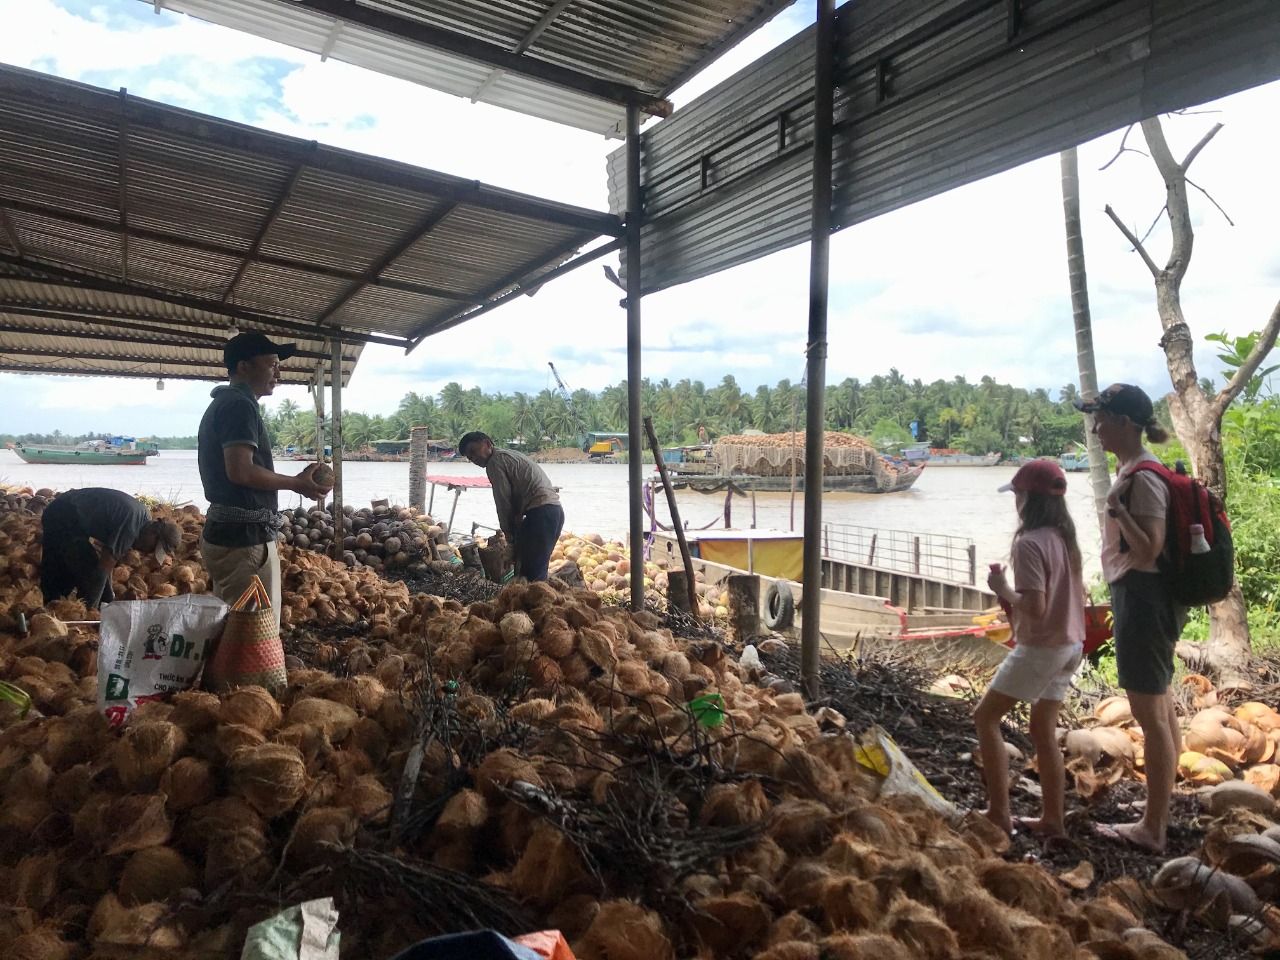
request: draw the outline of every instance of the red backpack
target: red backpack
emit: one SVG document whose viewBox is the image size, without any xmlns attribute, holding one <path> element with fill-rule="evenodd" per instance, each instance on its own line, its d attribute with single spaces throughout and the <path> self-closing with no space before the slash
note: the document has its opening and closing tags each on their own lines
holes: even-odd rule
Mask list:
<svg viewBox="0 0 1280 960">
<path fill-rule="evenodd" d="M 1143 460 L 1130 471 L 1130 478 L 1143 470 L 1156 474 L 1164 481 L 1169 493 L 1165 547 L 1158 564 L 1169 584 L 1174 600 L 1185 606 L 1200 606 L 1220 601 L 1227 596 L 1234 582 L 1234 549 L 1230 524 L 1221 500 L 1202 483 L 1187 474 L 1181 461 L 1173 471 L 1158 462 Z M 1192 552 L 1191 525 L 1202 526 L 1209 548 L 1208 552 Z M 1122 550 L 1127 548 L 1122 539 Z"/>
</svg>

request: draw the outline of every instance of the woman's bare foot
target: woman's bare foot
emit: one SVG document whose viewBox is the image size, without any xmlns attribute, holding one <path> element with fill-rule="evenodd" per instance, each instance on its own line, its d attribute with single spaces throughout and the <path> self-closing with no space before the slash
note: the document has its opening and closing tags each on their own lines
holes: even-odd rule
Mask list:
<svg viewBox="0 0 1280 960">
<path fill-rule="evenodd" d="M 1163 853 L 1165 845 L 1164 838 L 1154 836 L 1148 831 L 1143 822 L 1125 824 L 1113 824 L 1095 823 L 1094 828 L 1096 833 L 1105 838 L 1123 843 L 1148 852 L 1158 854 Z"/>
</svg>

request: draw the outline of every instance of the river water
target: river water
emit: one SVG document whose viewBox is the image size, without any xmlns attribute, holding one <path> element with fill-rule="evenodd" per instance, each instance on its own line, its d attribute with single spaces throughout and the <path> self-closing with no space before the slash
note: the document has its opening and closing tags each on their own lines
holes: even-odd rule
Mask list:
<svg viewBox="0 0 1280 960">
<path fill-rule="evenodd" d="M 894 494 L 828 494 L 824 499 L 824 522 L 923 534 L 943 534 L 975 542 L 980 580 L 988 562 L 1007 560 L 1009 542 L 1016 524 L 1013 496 L 996 492 L 1014 474 L 1014 467 L 928 467 L 911 490 Z M 205 507 L 194 450 L 164 451 L 142 467 L 26 465 L 11 450 L 0 450 L 0 482 L 59 490 L 85 486 L 102 486 Z M 545 464 L 544 469 L 560 489 L 568 530 L 623 538 L 627 528 L 627 468 L 624 464 Z M 400 504 L 408 502 L 408 463 L 354 462 L 343 465 L 346 502 L 361 506 L 378 497 Z M 1069 506 L 1080 531 L 1087 580 L 1098 572 L 1097 539 L 1088 474 L 1069 474 Z M 458 501 L 454 530 L 467 531 L 472 522 L 493 526 L 497 520 L 490 494 L 486 490 L 467 490 Z M 755 520 L 757 527 L 786 530 L 791 527 L 791 499 L 788 492 L 756 495 Z M 677 496 L 682 518 L 692 527 L 700 527 L 722 516 L 724 497 L 684 492 Z M 428 475 L 483 476 L 483 471 L 467 462 L 429 463 Z M 750 499 L 733 498 L 733 526 L 751 526 L 752 508 Z M 434 515 L 446 518 L 454 496 L 441 487 L 436 492 Z M 803 526 L 803 495 L 796 494 L 795 530 Z M 295 506 L 301 501 L 295 494 L 281 494 L 281 506 Z M 287 461 L 277 464 L 282 473 L 301 469 L 303 464 Z M 658 516 L 667 520 L 664 502 Z"/>
</svg>

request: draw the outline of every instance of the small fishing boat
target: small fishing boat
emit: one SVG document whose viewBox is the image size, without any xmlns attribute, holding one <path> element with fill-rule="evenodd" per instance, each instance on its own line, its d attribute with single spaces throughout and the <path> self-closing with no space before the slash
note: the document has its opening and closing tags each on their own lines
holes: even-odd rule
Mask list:
<svg viewBox="0 0 1280 960">
<path fill-rule="evenodd" d="M 1064 472 L 1084 472 L 1089 470 L 1089 457 L 1087 449 L 1079 449 L 1064 453 L 1057 459 Z"/>
<path fill-rule="evenodd" d="M 990 452 L 986 454 L 968 454 L 952 449 L 934 449 L 929 452 L 927 463 L 932 467 L 968 466 L 987 467 L 994 466 L 1000 463 L 1002 459 L 1002 454 L 998 452 Z"/>
<path fill-rule="evenodd" d="M 57 465 L 75 464 L 98 465 L 144 465 L 148 458 L 159 454 L 158 445 L 145 441 L 139 441 L 131 437 L 114 437 L 107 440 L 94 440 L 75 445 L 41 444 L 10 444 L 10 448 L 26 463 Z"/>
</svg>

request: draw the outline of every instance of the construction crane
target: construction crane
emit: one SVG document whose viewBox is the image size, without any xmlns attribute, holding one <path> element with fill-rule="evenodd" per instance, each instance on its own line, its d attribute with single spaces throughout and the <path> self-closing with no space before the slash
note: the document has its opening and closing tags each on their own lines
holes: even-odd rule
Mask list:
<svg viewBox="0 0 1280 960">
<path fill-rule="evenodd" d="M 575 406 L 570 392 L 555 367 L 553 362 L 548 361 L 548 365 L 568 410 L 574 421 L 579 431 L 579 445 L 585 448 L 587 443 L 586 426 Z"/>
</svg>

